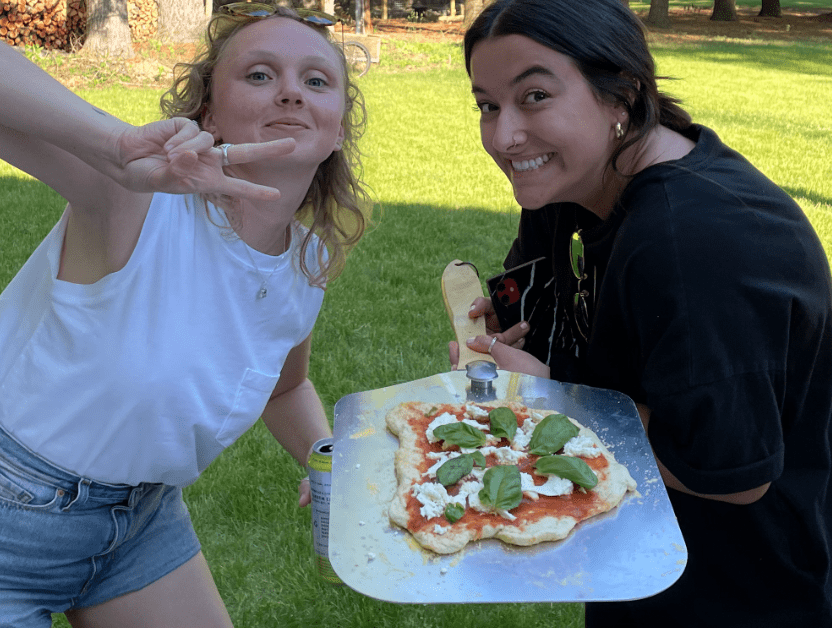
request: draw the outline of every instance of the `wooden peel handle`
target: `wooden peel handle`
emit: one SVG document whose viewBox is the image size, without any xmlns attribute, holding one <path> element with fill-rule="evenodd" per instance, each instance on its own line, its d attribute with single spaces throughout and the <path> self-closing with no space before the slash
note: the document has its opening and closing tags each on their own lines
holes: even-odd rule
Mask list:
<svg viewBox="0 0 832 628">
<path fill-rule="evenodd" d="M 458 368 L 464 368 L 468 363 L 479 360 L 494 362 L 490 355 L 476 352 L 467 347 L 466 340 L 472 337 L 486 334 L 485 318 L 481 317 L 474 319 L 468 317 L 468 311 L 476 298 L 484 296 L 481 283 L 475 269 L 472 265 L 455 259 L 445 269 L 442 276 L 442 287 L 444 302 L 459 345 L 459 357 Z"/>
</svg>

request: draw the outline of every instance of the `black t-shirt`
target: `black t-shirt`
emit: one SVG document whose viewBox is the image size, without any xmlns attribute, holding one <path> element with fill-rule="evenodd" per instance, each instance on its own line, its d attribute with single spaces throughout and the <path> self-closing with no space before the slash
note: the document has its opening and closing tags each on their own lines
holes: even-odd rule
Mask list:
<svg viewBox="0 0 832 628">
<path fill-rule="evenodd" d="M 552 377 L 621 391 L 652 409 L 648 436 L 657 456 L 688 489 L 705 494 L 731 494 L 772 482 L 764 498 L 749 506 L 739 506 L 668 491 L 690 554 L 682 578 L 665 593 L 637 602 L 587 605 L 587 626 L 624 626 L 629 613 L 637 626 L 832 626 L 832 283 L 826 255 L 812 227 L 796 203 L 708 129 L 695 125 L 689 132 L 697 147 L 683 159 L 653 166 L 636 175 L 625 190 L 613 215 L 602 224 L 576 205 L 555 205 L 522 213 L 519 235 L 506 261 L 507 268 L 542 255 L 551 256 L 559 291 L 567 295 L 576 288 L 564 266 L 570 262 L 564 243 L 580 228 L 588 263 L 600 280 L 592 300 L 590 339 L 568 355 L 551 355 Z"/>
</svg>

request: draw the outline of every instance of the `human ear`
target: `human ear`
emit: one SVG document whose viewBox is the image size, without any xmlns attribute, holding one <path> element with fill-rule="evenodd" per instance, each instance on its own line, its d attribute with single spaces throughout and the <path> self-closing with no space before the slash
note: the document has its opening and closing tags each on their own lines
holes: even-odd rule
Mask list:
<svg viewBox="0 0 832 628">
<path fill-rule="evenodd" d="M 206 104 L 203 109 L 200 125 L 203 130 L 209 132 L 218 143 L 222 139 L 219 133 L 211 111 L 210 105 Z"/>
<path fill-rule="evenodd" d="M 334 151 L 341 151 L 345 137 L 345 132 L 343 124 L 339 127 L 339 131 L 335 146 Z"/>
</svg>

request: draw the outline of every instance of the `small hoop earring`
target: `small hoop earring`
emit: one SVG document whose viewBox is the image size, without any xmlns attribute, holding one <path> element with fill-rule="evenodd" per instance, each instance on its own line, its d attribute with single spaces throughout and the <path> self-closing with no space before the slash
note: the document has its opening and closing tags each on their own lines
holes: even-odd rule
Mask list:
<svg viewBox="0 0 832 628">
<path fill-rule="evenodd" d="M 615 127 L 615 134 L 617 139 L 621 139 L 624 135 L 624 131 L 620 122 L 616 122 Z"/>
</svg>

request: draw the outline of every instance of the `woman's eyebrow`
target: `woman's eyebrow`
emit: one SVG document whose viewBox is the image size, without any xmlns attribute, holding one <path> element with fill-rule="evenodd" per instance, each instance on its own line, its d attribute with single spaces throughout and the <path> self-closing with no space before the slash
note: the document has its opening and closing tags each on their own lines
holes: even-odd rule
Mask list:
<svg viewBox="0 0 832 628">
<path fill-rule="evenodd" d="M 250 63 L 262 59 L 271 62 L 279 62 L 286 58 L 286 55 L 276 53 L 267 50 L 257 49 L 252 49 L 236 57 L 235 60 L 243 64 Z M 332 60 L 323 55 L 317 54 L 310 54 L 299 58 L 292 56 L 292 60 L 303 63 L 323 65 L 338 69 Z"/>
<path fill-rule="evenodd" d="M 518 75 L 512 80 L 512 84 L 515 85 L 521 82 L 530 76 L 541 75 L 552 78 L 557 78 L 555 74 L 549 69 L 539 65 L 531 67 Z"/>
<path fill-rule="evenodd" d="M 534 65 L 522 72 L 511 81 L 512 85 L 516 85 L 520 83 L 531 76 L 538 75 L 542 75 L 557 80 L 557 76 L 549 69 L 539 65 Z M 484 89 L 477 86 L 473 85 L 471 90 L 473 94 L 479 94 L 486 93 Z"/>
</svg>

